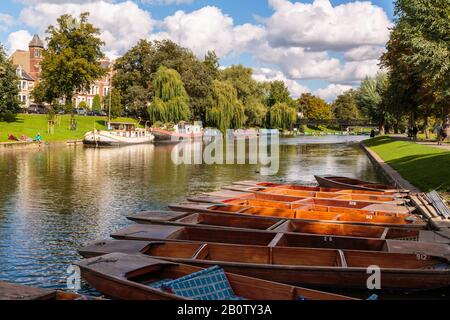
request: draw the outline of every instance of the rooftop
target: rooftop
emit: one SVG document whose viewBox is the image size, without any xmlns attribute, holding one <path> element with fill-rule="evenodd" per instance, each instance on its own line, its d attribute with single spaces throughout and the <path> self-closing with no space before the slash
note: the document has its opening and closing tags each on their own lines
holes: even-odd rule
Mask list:
<svg viewBox="0 0 450 320">
<path fill-rule="evenodd" d="M 30 43 L 29 42 L 29 47 L 37 47 L 44 48 L 44 44 L 43 43 L 37 34 L 35 34 L 32 39 Z"/>
</svg>

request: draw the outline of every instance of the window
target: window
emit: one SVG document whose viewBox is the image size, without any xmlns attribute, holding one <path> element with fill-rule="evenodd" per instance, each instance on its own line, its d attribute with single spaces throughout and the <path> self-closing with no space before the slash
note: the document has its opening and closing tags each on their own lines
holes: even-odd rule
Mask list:
<svg viewBox="0 0 450 320">
<path fill-rule="evenodd" d="M 34 53 L 34 57 L 36 58 L 40 58 L 41 56 L 41 54 L 40 49 L 35 49 Z"/>
<path fill-rule="evenodd" d="M 106 97 L 108 95 L 109 91 L 109 87 L 104 87 L 103 90 L 103 96 Z"/>
<path fill-rule="evenodd" d="M 27 88 L 27 81 L 22 80 L 21 83 L 21 88 L 22 90 L 26 90 Z"/>
</svg>

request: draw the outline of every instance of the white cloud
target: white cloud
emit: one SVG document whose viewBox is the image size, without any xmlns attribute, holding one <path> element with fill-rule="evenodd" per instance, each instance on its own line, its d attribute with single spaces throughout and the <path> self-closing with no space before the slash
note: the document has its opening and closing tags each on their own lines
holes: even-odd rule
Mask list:
<svg viewBox="0 0 450 320">
<path fill-rule="evenodd" d="M 368 1 L 362 2 L 351 2 L 333 7 L 329 0 L 315 0 L 311 5 L 299 2 L 293 3 L 287 0 L 269 0 L 269 4 L 276 10 L 267 23 L 270 44 L 275 47 L 302 47 L 315 51 L 334 50 L 341 51 L 364 45 L 382 45 L 388 40 L 391 23 L 385 11 L 381 8 Z"/>
<path fill-rule="evenodd" d="M 15 23 L 14 18 L 10 15 L 2 13 L 0 13 L 0 31 L 5 31 L 11 26 Z"/>
<path fill-rule="evenodd" d="M 94 2 L 88 1 L 77 1 L 81 3 L 63 3 L 59 4 L 60 1 L 52 1 L 56 3 L 45 2 L 30 6 L 23 9 L 20 15 L 21 20 L 29 26 L 37 28 L 42 34 L 48 25 L 55 24 L 56 20 L 60 15 L 65 14 L 78 15 L 83 12 L 91 12 L 89 21 L 102 30 L 101 38 L 106 42 L 105 49 L 110 55 L 116 55 L 124 52 L 134 45 L 138 40 L 149 36 L 153 27 L 153 22 L 149 12 L 140 9 L 136 3 L 129 1 L 114 3 L 102 0 Z"/>
<path fill-rule="evenodd" d="M 296 81 L 288 78 L 280 71 L 268 68 L 253 68 L 254 72 L 253 77 L 256 81 L 262 82 L 269 81 L 276 81 L 276 80 L 285 82 L 290 91 L 293 98 L 298 98 L 302 94 L 311 91 L 306 87 L 301 85 Z"/>
<path fill-rule="evenodd" d="M 385 47 L 383 46 L 361 46 L 349 50 L 349 51 L 345 52 L 344 57 L 347 61 L 359 61 L 370 60 L 379 59 L 384 51 L 385 51 Z"/>
<path fill-rule="evenodd" d="M 314 94 L 320 97 L 328 102 L 334 101 L 338 95 L 339 95 L 353 88 L 352 86 L 346 85 L 334 84 L 330 84 L 328 87 L 316 90 Z"/>
<path fill-rule="evenodd" d="M 8 54 L 11 54 L 17 50 L 28 50 L 28 45 L 32 38 L 32 35 L 26 30 L 18 30 L 20 31 L 12 32 L 8 37 L 7 42 Z"/>
<path fill-rule="evenodd" d="M 155 5 L 175 5 L 186 4 L 190 4 L 194 2 L 194 0 L 141 0 L 142 3 L 145 3 Z"/>
<path fill-rule="evenodd" d="M 162 31 L 151 36 L 151 39 L 169 39 L 179 44 L 192 50 L 198 57 L 202 57 L 209 51 L 215 51 L 220 58 L 231 54 L 238 54 L 248 50 L 262 40 L 265 36 L 265 30 L 263 27 L 254 25 L 248 23 L 243 25 L 234 26 L 233 18 L 223 13 L 219 8 L 212 6 L 207 6 L 189 13 L 180 10 L 173 15 L 167 17 L 158 24 Z"/>
<path fill-rule="evenodd" d="M 377 76 L 375 75 L 380 72 L 379 60 L 375 60 L 354 61 L 348 62 L 340 66 L 338 70 L 334 73 L 330 74 L 327 80 L 334 83 L 355 84 L 359 82 L 368 76 L 371 77 Z"/>
</svg>

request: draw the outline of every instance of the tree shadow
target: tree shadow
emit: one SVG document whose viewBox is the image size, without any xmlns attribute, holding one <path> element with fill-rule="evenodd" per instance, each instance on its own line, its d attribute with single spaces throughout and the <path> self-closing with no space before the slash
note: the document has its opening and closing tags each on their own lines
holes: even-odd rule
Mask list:
<svg viewBox="0 0 450 320">
<path fill-rule="evenodd" d="M 382 136 L 367 140 L 364 141 L 364 145 L 365 145 L 368 147 L 374 147 L 387 144 L 388 143 L 395 142 L 395 140 L 387 136 Z"/>
<path fill-rule="evenodd" d="M 446 192 L 450 192 L 450 152 L 437 152 L 437 153 L 418 155 L 414 155 L 388 161 L 386 163 L 395 169 L 407 180 L 424 191 L 438 190 Z"/>
</svg>

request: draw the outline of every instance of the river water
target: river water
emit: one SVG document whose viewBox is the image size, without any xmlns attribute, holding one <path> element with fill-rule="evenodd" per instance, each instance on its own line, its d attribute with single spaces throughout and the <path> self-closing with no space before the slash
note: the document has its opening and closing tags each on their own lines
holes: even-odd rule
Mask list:
<svg viewBox="0 0 450 320">
<path fill-rule="evenodd" d="M 0 154 L 0 279 L 30 285 L 51 288 L 66 288 L 67 266 L 80 257 L 76 250 L 90 241 L 108 237 L 110 233 L 131 223 L 125 217 L 129 214 L 144 210 L 163 209 L 169 204 L 184 200 L 187 196 L 214 190 L 238 180 L 279 180 L 307 184 L 314 184 L 313 174 L 335 174 L 382 182 L 382 178 L 357 143 L 366 137 L 331 137 L 304 137 L 281 139 L 280 148 L 280 162 L 278 174 L 270 177 L 261 177 L 259 165 L 175 165 L 171 160 L 172 146 L 160 146 L 146 145 L 108 149 L 92 149 L 80 147 L 47 148 L 42 150 L 7 151 Z"/>
</svg>

